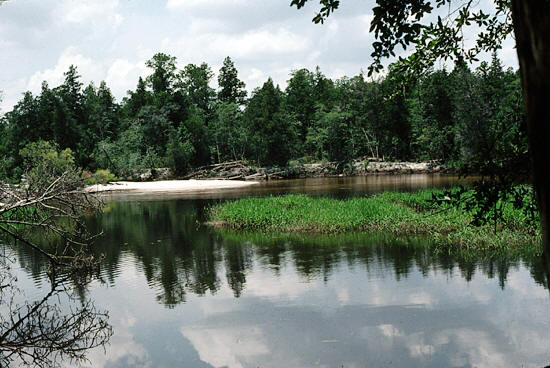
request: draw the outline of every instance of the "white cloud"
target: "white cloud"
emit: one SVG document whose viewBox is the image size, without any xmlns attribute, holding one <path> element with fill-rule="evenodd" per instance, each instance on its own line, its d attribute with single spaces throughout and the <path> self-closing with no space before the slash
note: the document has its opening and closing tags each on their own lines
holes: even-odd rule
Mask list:
<svg viewBox="0 0 550 368">
<path fill-rule="evenodd" d="M 193 8 L 199 7 L 203 7 L 208 8 L 219 6 L 229 6 L 242 5 L 246 4 L 249 0 L 228 0 L 224 1 L 216 0 L 168 0 L 166 4 L 166 8 L 173 10 L 189 10 Z"/>
<path fill-rule="evenodd" d="M 189 33 L 199 37 L 204 34 L 213 33 L 220 31 L 222 31 L 226 28 L 226 23 L 218 19 L 212 19 L 198 18 L 196 19 L 192 19 L 187 31 Z"/>
<path fill-rule="evenodd" d="M 319 289 L 320 285 L 316 283 L 310 283 L 306 282 L 298 276 L 298 274 L 290 270 L 278 277 L 274 277 L 270 274 L 255 275 L 255 277 L 248 280 L 247 281 L 245 292 L 247 296 L 253 296 L 263 298 L 270 298 L 283 296 L 291 300 L 295 299 L 306 293 L 309 293 Z"/>
<path fill-rule="evenodd" d="M 367 13 L 372 8 L 373 2 L 348 2 L 323 25 L 312 25 L 311 18 L 317 7 L 313 4 L 300 11 L 283 2 L 248 0 L 168 0 L 164 3 L 114 0 L 88 1 L 84 0 L 6 1 L 0 12 L 0 64 L 5 65 L 0 72 L 0 87 L 4 92 L 3 108 L 8 111 L 28 87 L 37 92 L 44 78 L 53 86 L 62 81 L 62 74 L 72 62 L 76 65 L 85 82 L 106 80 L 117 98 L 124 96 L 127 89 L 135 87 L 138 78 L 145 70 L 141 63 L 157 52 L 164 52 L 177 57 L 180 65 L 205 62 L 217 69 L 226 55 L 232 57 L 249 91 L 263 84 L 269 75 L 283 87 L 290 71 L 301 66 L 313 70 L 317 64 L 329 76 L 355 75 L 369 64 L 372 38 L 367 32 L 373 16 Z M 508 41 L 502 54 L 506 65 L 517 65 L 515 52 Z"/>
<path fill-rule="evenodd" d="M 145 60 L 141 60 L 136 62 L 132 62 L 126 59 L 117 59 L 109 66 L 105 80 L 107 85 L 115 96 L 122 96 L 129 90 L 134 89 L 140 76 L 143 77 L 147 74 L 147 69 L 145 65 Z"/>
<path fill-rule="evenodd" d="M 380 331 L 384 336 L 393 338 L 394 337 L 399 337 L 404 335 L 404 333 L 394 326 L 390 324 L 383 324 L 378 326 L 378 328 Z"/>
<path fill-rule="evenodd" d="M 97 23 L 106 21 L 110 24 L 116 26 L 120 25 L 124 20 L 123 16 L 119 13 L 117 11 L 119 4 L 118 0 L 104 1 L 64 1 L 58 11 L 65 22 L 79 24 L 86 22 L 90 22 Z"/>
<path fill-rule="evenodd" d="M 69 47 L 61 54 L 55 66 L 44 70 L 35 72 L 29 79 L 27 85 L 27 89 L 34 93 L 38 93 L 41 88 L 42 81 L 46 81 L 51 86 L 56 86 L 62 83 L 64 79 L 63 74 L 68 70 L 71 65 L 77 66 L 78 71 L 81 75 L 85 76 L 85 80 L 100 80 L 103 75 L 103 70 L 102 65 L 91 59 L 86 57 L 80 53 L 76 47 Z"/>
<path fill-rule="evenodd" d="M 359 22 L 363 28 L 363 33 L 368 36 L 370 36 L 370 32 L 369 31 L 370 27 L 373 17 L 373 15 L 369 14 L 363 14 L 358 17 Z"/>
<path fill-rule="evenodd" d="M 123 361 L 134 367 L 153 368 L 150 355 L 142 344 L 137 343 L 132 329 L 134 321 L 132 320 L 128 321 L 122 320 L 117 323 L 116 333 L 111 337 L 105 351 L 101 348 L 96 348 L 87 353 L 87 357 L 90 362 L 92 367 L 103 367 L 110 366 L 119 361 Z M 66 367 L 72 367 L 73 365 L 66 364 Z M 127 317 L 130 319 L 134 319 L 134 317 Z"/>
<path fill-rule="evenodd" d="M 265 74 L 260 70 L 256 68 L 251 68 L 245 79 L 247 83 L 247 86 L 254 85 L 260 85 L 260 83 L 266 79 Z"/>
<path fill-rule="evenodd" d="M 166 38 L 162 41 L 162 49 L 180 52 L 192 58 L 198 55 L 203 56 L 203 58 L 223 58 L 228 55 L 240 59 L 271 59 L 277 56 L 294 53 L 299 53 L 305 51 L 310 45 L 309 40 L 284 28 L 272 30 L 266 29 L 246 32 L 241 34 L 209 33 L 199 33 L 191 35 L 185 35 L 178 39 Z M 199 28 L 205 26 L 202 23 Z M 196 32 L 196 27 L 192 29 Z"/>
<path fill-rule="evenodd" d="M 201 360 L 215 367 L 240 368 L 244 368 L 243 361 L 256 356 L 268 354 L 269 350 L 264 340 L 265 340 L 261 330 L 257 327 L 246 326 L 238 327 L 204 328 L 200 326 L 190 326 L 181 329 L 181 333 L 191 342 L 198 353 Z"/>
<path fill-rule="evenodd" d="M 411 357 L 418 359 L 426 359 L 435 353 L 436 349 L 433 344 L 425 343 L 423 333 L 416 333 L 406 337 L 406 345 Z"/>
<path fill-rule="evenodd" d="M 495 344 L 491 336 L 484 332 L 469 329 L 444 330 L 435 336 L 435 340 L 440 342 L 453 341 L 459 349 L 455 354 L 450 356 L 450 361 L 456 366 L 461 366 L 466 364 L 477 367 L 503 367 L 510 366 L 510 360 L 506 357 L 505 350 Z M 417 347 L 421 353 L 423 348 L 433 353 L 434 345 L 425 345 L 412 343 L 409 347 L 412 353 Z M 436 349 L 443 346 L 439 344 Z"/>
</svg>

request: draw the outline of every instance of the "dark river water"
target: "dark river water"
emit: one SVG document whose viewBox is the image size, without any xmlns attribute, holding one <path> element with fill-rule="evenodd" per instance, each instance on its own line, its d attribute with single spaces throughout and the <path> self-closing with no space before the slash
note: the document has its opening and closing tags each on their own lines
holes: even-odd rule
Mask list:
<svg viewBox="0 0 550 368">
<path fill-rule="evenodd" d="M 87 352 L 91 367 L 390 367 L 543 367 L 550 363 L 550 298 L 542 268 L 536 259 L 497 258 L 480 260 L 466 259 L 428 252 L 420 240 L 398 240 L 385 237 L 354 234 L 327 236 L 232 234 L 217 233 L 203 225 L 208 206 L 228 198 L 294 192 L 345 197 L 370 194 L 385 189 L 404 190 L 453 185 L 457 178 L 419 175 L 289 181 L 272 183 L 245 190 L 147 196 L 127 194 L 109 198 L 104 214 L 90 220 L 90 229 L 105 233 L 96 243 L 97 251 L 106 255 L 100 270 L 103 282 L 94 281 L 80 292 L 82 298 L 92 300 L 99 309 L 107 310 L 114 332 L 109 345 Z M 30 300 L 39 298 L 47 289 L 44 273 L 45 265 L 39 257 L 18 250 L 16 272 L 22 289 Z"/>
</svg>

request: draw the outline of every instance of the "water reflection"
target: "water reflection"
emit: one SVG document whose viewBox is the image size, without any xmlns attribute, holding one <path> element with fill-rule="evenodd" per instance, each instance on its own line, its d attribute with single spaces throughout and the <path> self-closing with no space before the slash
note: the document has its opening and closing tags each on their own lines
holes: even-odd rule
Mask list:
<svg viewBox="0 0 550 368">
<path fill-rule="evenodd" d="M 113 285 L 125 266 L 124 254 L 131 254 L 136 260 L 147 281 L 149 287 L 157 291 L 157 300 L 169 308 L 184 302 L 188 293 L 200 295 L 215 294 L 222 286 L 223 277 L 237 298 L 246 287 L 247 277 L 256 263 L 261 267 L 272 271 L 274 276 L 280 276 L 281 270 L 290 264 L 305 281 L 316 279 L 328 280 L 343 267 L 354 268 L 359 267 L 372 277 L 377 277 L 376 272 L 392 270 L 395 281 L 399 281 L 416 272 L 427 278 L 432 270 L 449 276 L 458 271 L 465 281 L 471 281 L 477 272 L 490 279 L 497 278 L 499 287 L 504 289 L 509 272 L 524 267 L 528 268 L 534 280 L 546 288 L 546 280 L 543 267 L 536 256 L 523 259 L 516 257 L 498 256 L 481 259 L 442 252 L 435 253 L 427 249 L 421 239 L 396 239 L 382 235 L 346 234 L 335 236 L 322 235 L 246 234 L 216 232 L 203 226 L 207 207 L 215 202 L 203 200 L 129 202 L 109 202 L 104 215 L 90 220 L 90 228 L 94 231 L 103 231 L 104 235 L 97 243 L 94 251 L 105 256 L 102 266 L 102 276 Z M 48 263 L 38 256 L 19 249 L 21 263 L 35 278 L 39 278 Z"/>
<path fill-rule="evenodd" d="M 195 199 L 199 198 L 206 199 L 225 199 L 240 198 L 248 196 L 260 196 L 296 193 L 306 193 L 313 196 L 327 196 L 342 198 L 377 193 L 388 190 L 399 191 L 407 191 L 438 187 L 446 188 L 461 184 L 467 184 L 477 179 L 476 177 L 460 178 L 454 175 L 436 174 L 408 174 L 406 175 L 375 175 L 351 177 L 333 177 L 281 180 L 261 182 L 256 185 L 239 188 L 223 189 L 225 190 L 212 189 L 176 192 L 159 192 L 149 193 L 136 191 L 124 192 L 115 192 L 111 194 L 106 194 L 107 198 L 118 200 L 156 200 L 160 198 L 169 199 Z"/>
<path fill-rule="evenodd" d="M 101 272 L 110 287 L 91 285 L 85 292 L 87 297 L 109 311 L 115 332 L 106 354 L 98 350 L 89 355 L 93 367 L 177 366 L 194 367 L 314 367 L 405 366 L 409 367 L 542 366 L 550 362 L 550 303 L 543 269 L 537 259 L 504 257 L 479 260 L 427 251 L 420 240 L 386 238 L 352 234 L 335 237 L 287 235 L 227 234 L 214 232 L 203 226 L 206 208 L 216 200 L 180 200 L 165 201 L 125 201 L 109 203 L 104 215 L 90 220 L 91 231 L 102 229 L 105 235 L 96 243 L 96 252 L 105 254 Z M 19 254 L 20 263 L 39 280 L 45 266 L 39 258 Z"/>
<path fill-rule="evenodd" d="M 18 286 L 19 282 L 17 274 L 12 269 L 14 262 L 13 254 L 6 255 L 7 248 L 1 245 L 2 253 L 0 257 L 0 367 L 14 366 L 43 367 L 58 366 L 61 362 L 78 363 L 86 362 L 86 351 L 107 344 L 113 332 L 108 322 L 108 314 L 96 308 L 93 301 L 79 298 L 79 294 L 72 285 L 74 280 L 68 275 L 56 277 L 51 276 L 41 296 L 30 297 Z"/>
<path fill-rule="evenodd" d="M 221 234 L 210 231 L 202 226 L 208 201 L 180 201 L 160 202 L 110 202 L 107 215 L 95 220 L 94 227 L 105 230 L 105 235 L 96 251 L 106 254 L 104 266 L 106 276 L 113 282 L 120 266 L 121 252 L 130 252 L 139 259 L 145 275 L 150 285 L 162 289 L 158 299 L 169 306 L 184 301 L 187 292 L 203 295 L 207 292 L 215 293 L 220 287 L 220 273 L 224 273 L 229 285 L 238 298 L 246 283 L 246 275 L 251 269 L 255 259 L 277 275 L 286 262 L 292 262 L 301 276 L 307 280 L 319 277 L 326 281 L 333 272 L 333 268 L 345 263 L 349 268 L 361 264 L 368 273 L 373 269 L 393 269 L 396 281 L 406 277 L 414 270 L 427 277 L 429 270 L 451 273 L 457 267 L 465 281 L 470 281 L 477 271 L 491 279 L 496 277 L 501 288 L 505 288 L 505 282 L 510 269 L 518 269 L 521 263 L 519 258 L 499 257 L 479 260 L 443 253 L 434 253 L 427 250 L 420 241 L 391 239 L 380 236 L 353 234 L 334 236 L 265 235 L 257 234 Z M 524 260 L 536 282 L 545 285 L 544 270 L 534 258 Z"/>
</svg>

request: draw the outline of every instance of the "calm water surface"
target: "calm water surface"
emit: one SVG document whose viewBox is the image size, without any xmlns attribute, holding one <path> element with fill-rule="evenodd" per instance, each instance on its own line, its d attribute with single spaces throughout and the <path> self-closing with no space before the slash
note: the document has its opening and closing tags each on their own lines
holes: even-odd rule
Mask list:
<svg viewBox="0 0 550 368">
<path fill-rule="evenodd" d="M 502 367 L 542 367 L 550 363 L 550 299 L 543 271 L 537 260 L 500 258 L 473 261 L 427 252 L 420 242 L 351 234 L 334 237 L 320 236 L 274 236 L 220 234 L 202 226 L 207 207 L 225 198 L 293 192 L 342 197 L 368 194 L 385 189 L 412 190 L 424 187 L 453 185 L 457 178 L 427 176 L 379 178 L 354 178 L 273 183 L 244 191 L 152 196 L 123 195 L 111 198 L 103 215 L 90 220 L 90 228 L 105 231 L 97 246 L 97 252 L 106 255 L 101 271 L 104 283 L 94 281 L 81 295 L 94 300 L 97 307 L 108 310 L 115 333 L 106 349 L 95 349 L 88 354 L 92 367 Z M 45 291 L 44 266 L 40 258 L 20 251 L 18 256 L 20 282 L 30 298 L 36 298 Z"/>
</svg>

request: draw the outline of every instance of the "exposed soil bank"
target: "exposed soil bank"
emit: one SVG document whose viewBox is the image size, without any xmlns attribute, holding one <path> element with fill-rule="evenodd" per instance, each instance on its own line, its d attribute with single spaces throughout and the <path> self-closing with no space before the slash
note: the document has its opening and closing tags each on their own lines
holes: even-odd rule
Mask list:
<svg viewBox="0 0 550 368">
<path fill-rule="evenodd" d="M 103 185 L 93 185 L 86 188 L 87 192 L 129 192 L 142 193 L 165 192 L 182 192 L 197 191 L 216 190 L 221 189 L 246 187 L 257 184 L 257 182 L 251 181 L 207 180 L 165 180 L 167 181 L 144 182 L 133 182 L 121 181 Z"/>
<path fill-rule="evenodd" d="M 352 163 L 343 165 L 335 163 L 325 163 L 305 164 L 282 167 L 260 168 L 248 166 L 244 161 L 236 161 L 219 164 L 206 166 L 196 169 L 184 177 L 187 179 L 221 178 L 235 180 L 253 180 L 257 181 L 283 179 L 328 177 L 341 176 L 358 176 L 376 174 L 426 174 L 448 172 L 440 163 L 434 162 L 420 162 L 420 163 L 408 162 L 356 161 Z"/>
</svg>

